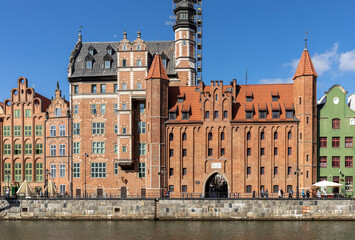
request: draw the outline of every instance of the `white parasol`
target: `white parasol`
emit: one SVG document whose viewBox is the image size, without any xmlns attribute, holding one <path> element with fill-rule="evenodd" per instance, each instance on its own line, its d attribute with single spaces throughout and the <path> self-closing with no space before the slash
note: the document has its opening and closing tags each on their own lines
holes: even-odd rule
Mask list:
<svg viewBox="0 0 355 240">
<path fill-rule="evenodd" d="M 339 183 L 332 182 L 324 180 L 319 182 L 318 182 L 312 185 L 310 189 L 313 189 L 321 187 L 342 187 L 343 185 Z"/>
</svg>

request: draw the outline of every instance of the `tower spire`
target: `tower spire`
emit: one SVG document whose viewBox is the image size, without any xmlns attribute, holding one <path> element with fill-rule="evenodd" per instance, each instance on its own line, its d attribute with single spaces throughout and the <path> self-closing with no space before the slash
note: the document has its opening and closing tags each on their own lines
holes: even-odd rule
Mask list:
<svg viewBox="0 0 355 240">
<path fill-rule="evenodd" d="M 294 79 L 301 76 L 314 75 L 312 76 L 318 77 L 311 59 L 309 52 L 307 48 L 307 38 L 305 38 L 305 48 L 303 52 L 302 53 L 297 69 L 295 74 L 293 78 Z"/>
<path fill-rule="evenodd" d="M 307 51 L 308 51 L 307 46 L 307 41 L 308 39 L 307 38 L 308 30 L 305 35 L 305 46 L 304 50 Z"/>
<path fill-rule="evenodd" d="M 123 39 L 127 39 L 127 34 L 126 29 L 123 34 Z"/>
<path fill-rule="evenodd" d="M 141 33 L 139 29 L 137 33 L 137 38 L 141 38 Z"/>
</svg>

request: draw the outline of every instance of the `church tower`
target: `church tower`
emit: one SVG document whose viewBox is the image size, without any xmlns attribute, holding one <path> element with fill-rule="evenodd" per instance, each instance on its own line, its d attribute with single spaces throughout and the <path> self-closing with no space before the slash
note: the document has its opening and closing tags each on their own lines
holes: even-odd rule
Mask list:
<svg viewBox="0 0 355 240">
<path fill-rule="evenodd" d="M 295 116 L 299 121 L 298 132 L 299 150 L 298 158 L 300 173 L 300 188 L 309 187 L 317 180 L 317 112 L 316 105 L 317 101 L 316 96 L 316 84 L 318 76 L 313 65 L 310 55 L 307 48 L 307 38 L 306 40 L 306 45 L 301 57 L 295 74 L 293 78 L 294 82 L 294 88 L 293 92 L 295 107 Z"/>
<path fill-rule="evenodd" d="M 196 29 L 195 19 L 196 11 L 194 7 L 196 0 L 173 0 L 176 5 L 174 12 L 176 16 L 176 23 L 173 27 L 175 34 L 175 54 L 176 62 L 175 69 L 177 73 L 180 80 L 181 81 L 175 85 L 185 86 L 183 85 L 194 86 L 196 83 L 196 67 L 195 69 L 196 61 Z"/>
</svg>

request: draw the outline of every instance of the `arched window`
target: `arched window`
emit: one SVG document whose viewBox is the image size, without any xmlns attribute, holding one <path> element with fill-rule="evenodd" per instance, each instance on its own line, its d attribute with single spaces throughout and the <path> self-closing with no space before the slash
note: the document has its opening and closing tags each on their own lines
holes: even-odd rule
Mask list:
<svg viewBox="0 0 355 240">
<path fill-rule="evenodd" d="M 289 141 L 292 137 L 292 132 L 290 130 L 288 133 L 288 139 Z"/>
<path fill-rule="evenodd" d="M 332 119 L 332 129 L 340 129 L 340 119 L 339 119 L 335 118 L 337 119 Z"/>
<path fill-rule="evenodd" d="M 260 140 L 264 140 L 265 136 L 265 134 L 266 133 L 262 132 L 260 134 Z"/>
<path fill-rule="evenodd" d="M 221 134 L 221 140 L 224 140 L 225 139 L 225 135 L 223 131 Z"/>
<path fill-rule="evenodd" d="M 249 131 L 247 134 L 247 140 L 251 140 L 251 133 Z"/>
<path fill-rule="evenodd" d="M 274 140 L 277 140 L 278 138 L 278 133 L 276 132 L 274 132 Z"/>
<path fill-rule="evenodd" d="M 174 140 L 174 136 L 173 133 L 170 133 L 169 136 L 169 141 L 173 141 Z"/>
<path fill-rule="evenodd" d="M 208 133 L 208 139 L 209 141 L 212 140 L 212 133 L 210 133 L 212 132 Z"/>
<path fill-rule="evenodd" d="M 187 140 L 187 135 L 188 134 L 184 133 L 182 135 L 182 140 L 185 141 Z"/>
</svg>

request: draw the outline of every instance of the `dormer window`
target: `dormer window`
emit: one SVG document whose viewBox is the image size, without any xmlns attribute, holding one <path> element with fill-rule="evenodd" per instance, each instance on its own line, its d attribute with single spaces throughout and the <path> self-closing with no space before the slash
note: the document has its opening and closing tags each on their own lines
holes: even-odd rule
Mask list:
<svg viewBox="0 0 355 240">
<path fill-rule="evenodd" d="M 275 119 L 279 119 L 280 117 L 280 111 L 281 113 L 280 105 L 277 103 L 272 103 L 272 118 Z"/>
<path fill-rule="evenodd" d="M 267 115 L 267 105 L 265 104 L 258 104 L 259 115 L 259 119 L 266 119 Z"/>
<path fill-rule="evenodd" d="M 185 94 L 181 94 L 183 95 L 178 95 L 178 103 L 183 103 L 185 98 Z"/>
<path fill-rule="evenodd" d="M 105 61 L 105 69 L 110 69 L 111 65 L 111 61 Z"/>
<path fill-rule="evenodd" d="M 253 119 L 254 112 L 254 108 L 253 104 L 245 104 L 245 110 L 246 116 L 245 114 L 246 118 L 247 119 Z"/>
<path fill-rule="evenodd" d="M 279 98 L 279 93 L 277 91 L 273 91 L 271 94 L 272 96 L 272 100 L 273 102 L 277 102 Z"/>
<path fill-rule="evenodd" d="M 106 54 L 103 59 L 104 61 L 105 66 L 104 64 L 105 69 L 110 69 L 111 67 L 111 63 L 113 62 L 113 58 L 110 56 L 112 55 Z"/>
<path fill-rule="evenodd" d="M 246 102 L 252 102 L 253 97 L 253 93 L 251 92 L 246 92 Z"/>
<path fill-rule="evenodd" d="M 253 119 L 253 112 L 251 111 L 246 111 L 246 119 Z"/>
<path fill-rule="evenodd" d="M 182 115 L 182 120 L 189 120 L 189 113 L 187 112 L 183 112 Z"/>
<path fill-rule="evenodd" d="M 88 69 L 92 69 L 92 65 L 93 65 L 91 60 L 87 60 L 86 63 L 86 68 Z"/>
<path fill-rule="evenodd" d="M 293 114 L 294 116 L 293 111 L 294 110 L 286 110 L 286 118 L 291 119 L 293 119 Z"/>
<path fill-rule="evenodd" d="M 167 66 L 167 59 L 162 59 L 163 66 L 166 68 Z"/>
<path fill-rule="evenodd" d="M 267 112 L 265 111 L 259 111 L 259 119 L 266 119 L 267 115 Z"/>
<path fill-rule="evenodd" d="M 92 55 L 88 54 L 85 58 L 85 62 L 87 70 L 88 69 L 92 69 L 93 67 L 93 63 L 94 57 L 93 59 Z"/>
<path fill-rule="evenodd" d="M 182 120 L 189 120 L 189 118 L 191 107 L 189 104 L 184 104 L 181 111 L 182 113 Z"/>
<path fill-rule="evenodd" d="M 107 54 L 112 55 L 113 53 L 113 48 L 110 46 L 109 46 L 105 49 L 107 50 Z"/>
<path fill-rule="evenodd" d="M 95 53 L 96 52 L 94 47 L 92 46 L 91 46 L 88 48 L 89 54 L 93 56 Z"/>
<path fill-rule="evenodd" d="M 169 120 L 175 120 L 176 118 L 176 112 L 169 112 Z"/>
</svg>

